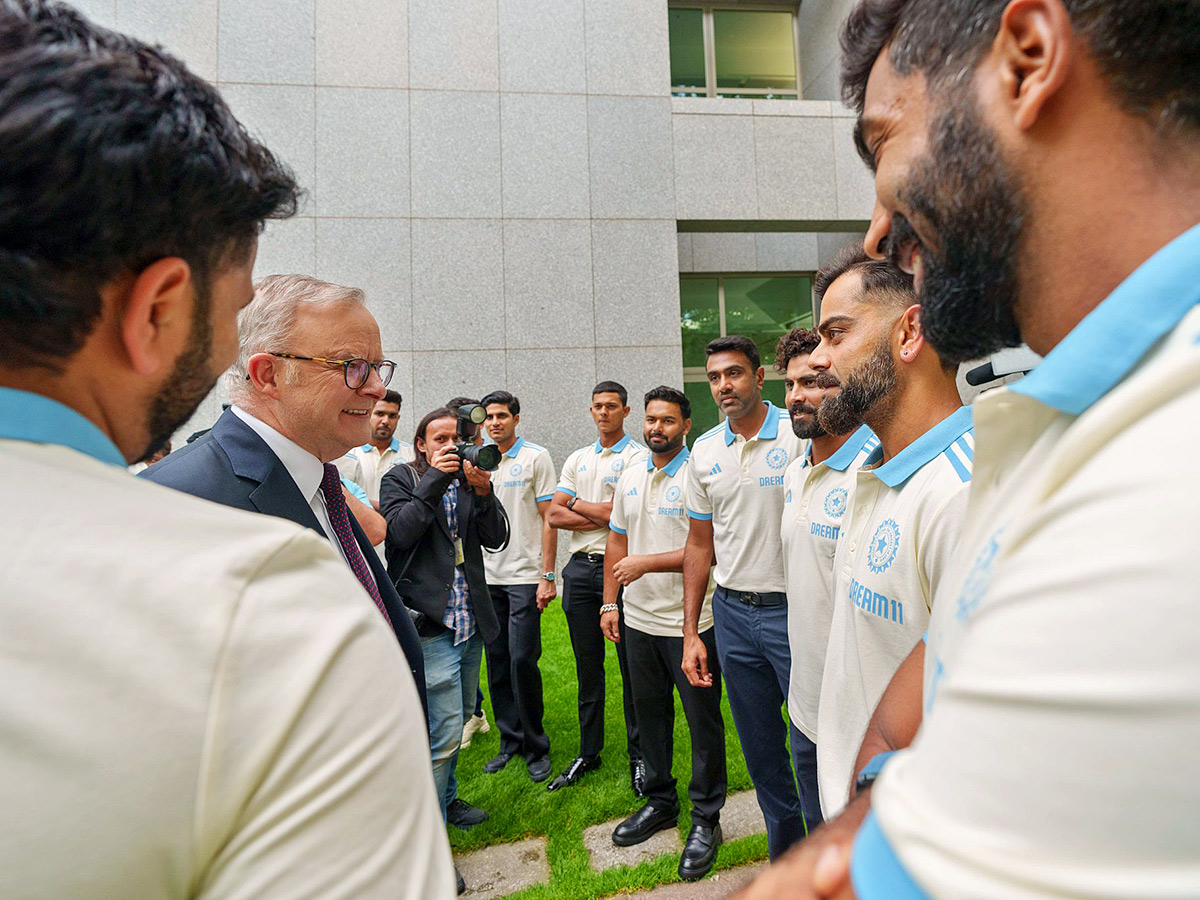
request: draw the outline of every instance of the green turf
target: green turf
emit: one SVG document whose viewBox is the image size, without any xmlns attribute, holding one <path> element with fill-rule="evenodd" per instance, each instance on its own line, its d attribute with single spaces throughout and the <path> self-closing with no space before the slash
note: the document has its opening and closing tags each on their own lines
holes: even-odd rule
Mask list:
<svg viewBox="0 0 1200 900">
<path fill-rule="evenodd" d="M 676 857 L 663 858 L 634 867 L 596 873 L 590 867 L 582 836 L 584 828 L 631 814 L 643 804 L 630 789 L 619 676 L 615 648 L 609 647 L 606 659 L 607 686 L 603 765 L 575 786 L 553 793 L 530 781 L 523 761 L 515 758 L 500 774 L 484 774 L 482 765 L 500 750 L 498 728 L 475 736 L 470 747 L 460 753 L 457 770 L 459 797 L 486 810 L 491 818 L 467 832 L 448 828 L 455 853 L 540 835 L 547 835 L 551 882 L 510 895 L 521 900 L 569 900 L 634 891 L 678 880 Z M 545 727 L 551 742 L 551 756 L 555 775 L 577 754 L 579 737 L 575 669 L 564 614 L 556 601 L 542 618 L 543 655 L 541 662 L 545 702 Z M 690 768 L 690 743 L 685 720 L 676 696 L 673 770 L 677 781 L 682 813 L 679 824 L 681 838 L 690 827 L 690 803 L 686 794 Z M 723 702 L 730 794 L 752 787 L 725 698 Z M 716 868 L 720 869 L 767 857 L 765 834 L 722 845 Z M 492 720 L 490 700 L 484 704 Z M 481 685 L 487 696 L 486 674 Z"/>
</svg>

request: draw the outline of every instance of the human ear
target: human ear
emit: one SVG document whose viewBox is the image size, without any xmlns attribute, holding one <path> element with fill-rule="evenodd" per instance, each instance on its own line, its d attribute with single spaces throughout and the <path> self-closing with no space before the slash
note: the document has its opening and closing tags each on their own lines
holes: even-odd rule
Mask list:
<svg viewBox="0 0 1200 900">
<path fill-rule="evenodd" d="M 142 376 L 153 376 L 172 368 L 192 333 L 192 320 L 196 312 L 195 289 L 189 265 L 182 258 L 170 257 L 155 261 L 128 280 L 122 280 L 120 289 L 110 285 L 110 290 L 123 290 L 122 310 L 119 319 L 119 333 L 122 346 L 135 372 Z"/>
<path fill-rule="evenodd" d="M 274 399 L 278 399 L 280 395 L 280 383 L 283 373 L 276 357 L 268 353 L 255 353 L 247 361 L 248 378 L 256 391 Z"/>
<path fill-rule="evenodd" d="M 1007 107 L 1014 125 L 1020 130 L 1029 130 L 1037 121 L 1047 104 L 1062 88 L 1076 52 L 1075 38 L 1068 15 L 1060 0 L 1012 0 L 1005 10 L 989 56 L 999 75 L 1000 99 Z"/>
<path fill-rule="evenodd" d="M 897 322 L 899 349 L 901 359 L 906 362 L 913 361 L 924 347 L 925 341 L 920 320 L 920 306 L 914 304 L 906 309 Z"/>
</svg>

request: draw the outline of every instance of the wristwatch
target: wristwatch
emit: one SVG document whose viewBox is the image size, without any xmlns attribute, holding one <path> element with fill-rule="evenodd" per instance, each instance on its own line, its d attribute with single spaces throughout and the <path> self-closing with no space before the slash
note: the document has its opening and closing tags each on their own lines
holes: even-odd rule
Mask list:
<svg viewBox="0 0 1200 900">
<path fill-rule="evenodd" d="M 578 496 L 573 496 L 567 501 L 566 506 L 569 510 L 573 510 L 574 506 L 578 499 Z"/>
<path fill-rule="evenodd" d="M 555 572 L 553 571 L 542 573 L 541 578 L 550 582 L 553 583 L 555 582 Z"/>
<path fill-rule="evenodd" d="M 877 779 L 885 765 L 893 755 L 895 751 L 887 751 L 876 754 L 857 775 L 855 781 L 855 792 L 861 792 L 872 786 Z"/>
</svg>

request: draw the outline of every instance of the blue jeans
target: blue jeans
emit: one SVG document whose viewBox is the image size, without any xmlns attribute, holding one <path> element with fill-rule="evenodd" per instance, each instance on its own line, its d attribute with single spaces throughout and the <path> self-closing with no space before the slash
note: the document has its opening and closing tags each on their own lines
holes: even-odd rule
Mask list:
<svg viewBox="0 0 1200 900">
<path fill-rule="evenodd" d="M 425 659 L 429 714 L 429 729 L 432 763 L 436 793 L 441 799 L 443 818 L 456 793 L 455 770 L 464 723 L 474 712 L 478 687 L 483 641 L 478 632 L 458 646 L 454 646 L 452 633 L 448 631 L 443 634 L 420 638 Z"/>
<path fill-rule="evenodd" d="M 716 647 L 737 732 L 767 828 L 769 857 L 773 860 L 806 835 L 806 825 L 813 829 L 821 820 L 817 782 L 815 745 L 789 723 L 784 708 L 789 687 L 791 661 L 788 638 L 786 605 L 753 606 L 728 596 L 724 588 L 717 586 L 713 601 Z M 789 759 L 787 742 L 790 732 L 793 759 Z"/>
</svg>

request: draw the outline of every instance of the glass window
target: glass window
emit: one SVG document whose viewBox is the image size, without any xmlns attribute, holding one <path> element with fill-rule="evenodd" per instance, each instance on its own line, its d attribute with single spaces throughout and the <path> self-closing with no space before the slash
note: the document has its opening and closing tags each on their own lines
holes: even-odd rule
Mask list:
<svg viewBox="0 0 1200 900">
<path fill-rule="evenodd" d="M 793 328 L 811 328 L 813 323 L 812 277 L 804 275 L 720 276 L 685 276 L 680 279 L 680 298 L 685 392 L 693 404 L 693 440 L 718 423 L 721 417 L 712 399 L 706 379 L 704 347 L 715 337 L 727 334 L 743 334 L 756 341 L 765 371 L 763 398 L 782 408 L 784 392 L 783 377 L 774 369 L 774 350 L 779 337 Z"/>
<path fill-rule="evenodd" d="M 691 3 L 669 7 L 671 89 L 674 96 L 730 97 L 760 99 L 796 99 L 799 95 L 798 67 L 795 34 L 796 12 L 787 10 L 753 10 L 708 3 Z"/>
<path fill-rule="evenodd" d="M 689 278 L 681 280 L 681 322 L 683 353 L 683 363 L 684 367 L 705 366 L 704 349 L 709 342 L 722 334 L 719 307 L 719 280 L 715 278 Z"/>
<path fill-rule="evenodd" d="M 792 13 L 784 11 L 779 12 L 717 9 L 713 11 L 713 35 L 717 93 L 723 95 L 728 91 L 740 92 L 749 89 L 765 91 L 770 96 L 785 94 L 795 98 L 797 88 Z"/>
<path fill-rule="evenodd" d="M 672 92 L 679 96 L 706 96 L 706 79 L 703 16 L 703 10 L 698 8 L 671 8 L 669 12 L 669 31 L 671 76 Z"/>
</svg>

